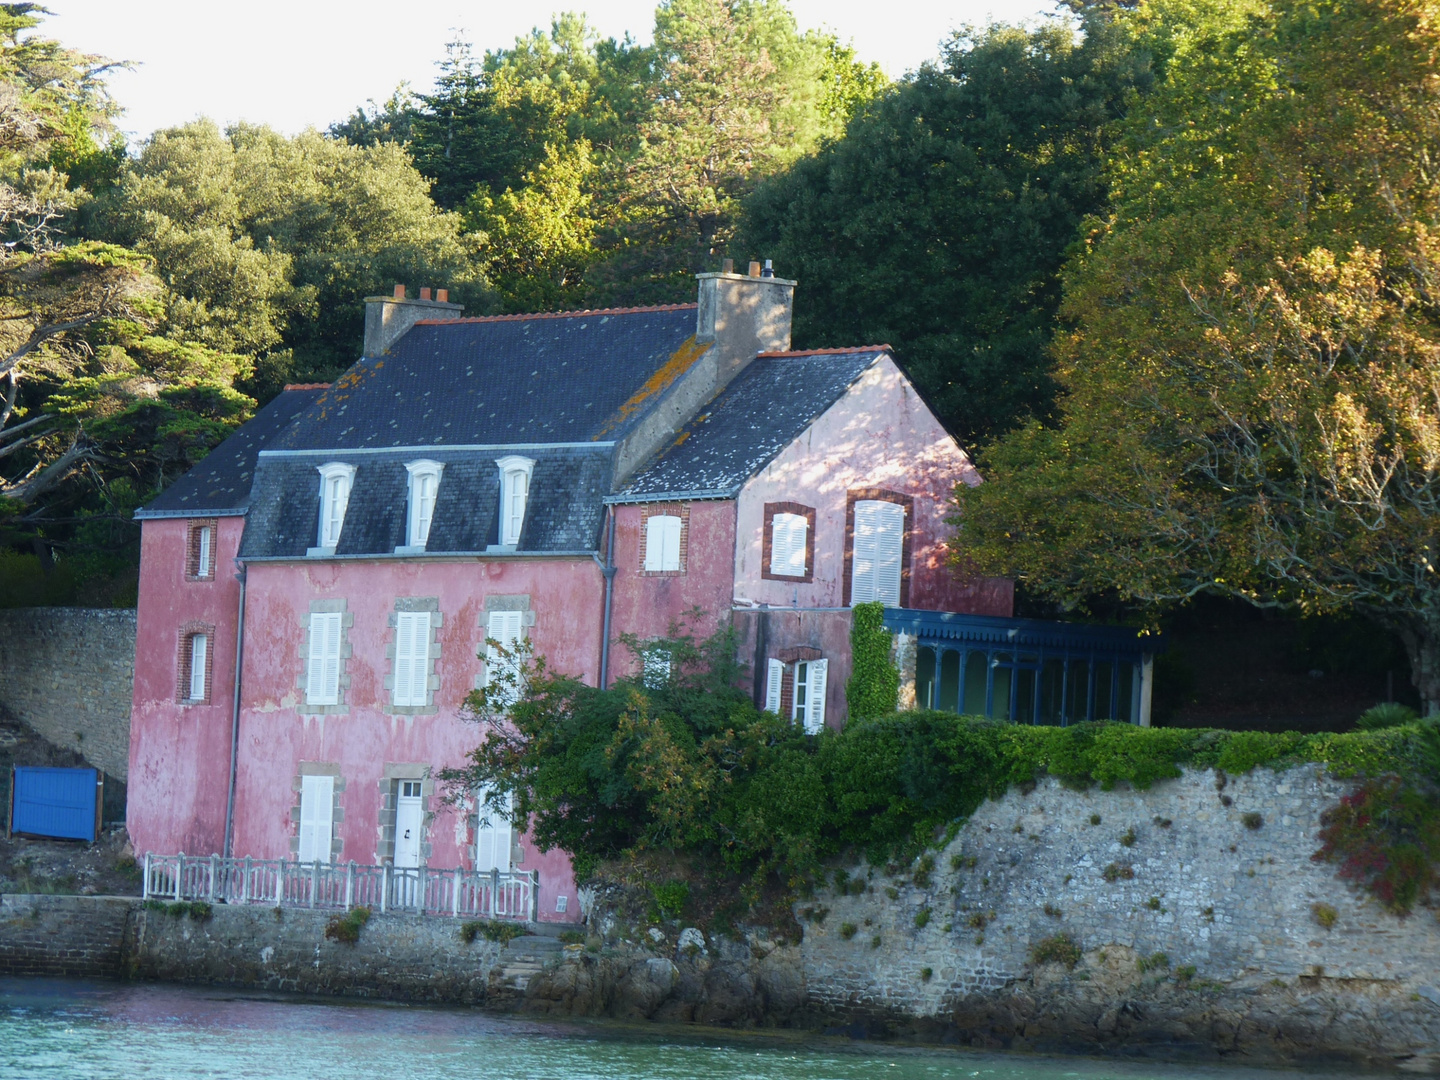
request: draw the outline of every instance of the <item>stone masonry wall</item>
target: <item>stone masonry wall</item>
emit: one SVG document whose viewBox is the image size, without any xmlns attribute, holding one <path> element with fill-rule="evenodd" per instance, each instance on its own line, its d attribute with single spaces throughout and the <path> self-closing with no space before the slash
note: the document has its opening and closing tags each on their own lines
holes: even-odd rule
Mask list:
<svg viewBox="0 0 1440 1080">
<path fill-rule="evenodd" d="M 55 745 L 75 751 L 110 776 L 122 782 L 128 778 L 129 730 L 135 653 L 136 619 L 135 610 L 68 608 L 0 609 L 0 705 Z"/>
<path fill-rule="evenodd" d="M 968 992 L 996 990 L 1027 974 L 1034 944 L 1067 933 L 1084 951 L 1118 947 L 1147 958 L 1163 952 L 1171 970 L 1192 966 L 1199 978 L 1227 983 L 1308 977 L 1385 982 L 1408 992 L 1440 992 L 1440 923 L 1429 909 L 1400 919 L 1339 880 L 1333 866 L 1312 861 L 1322 813 L 1350 787 L 1304 766 L 1280 774 L 1264 768 L 1222 780 L 1213 771 L 1193 772 L 1144 790 L 1074 792 L 1049 779 L 1028 794 L 1015 791 L 983 805 L 936 858 L 930 882 L 917 885 L 912 868 L 897 878 L 863 867 L 868 889 L 861 895 L 820 894 L 800 911 L 829 908 L 823 923 L 807 922 L 803 948 L 807 972 L 826 972 L 810 981 L 812 997 L 834 1006 L 872 1005 L 920 1016 L 940 1016 Z M 1316 903 L 1329 904 L 1339 915 L 1332 929 L 1322 928 L 1312 913 Z M 1253 830 L 1242 822 L 1246 813 L 1259 813 L 1262 824 Z M 1122 876 L 1107 881 L 1105 869 L 1113 864 Z"/>
<path fill-rule="evenodd" d="M 7 975 L 40 975 L 95 978 L 120 976 L 124 971 L 127 949 L 132 943 L 137 902 L 122 898 L 51 896 L 34 897 L 8 894 L 0 896 L 0 973 Z"/>
</svg>

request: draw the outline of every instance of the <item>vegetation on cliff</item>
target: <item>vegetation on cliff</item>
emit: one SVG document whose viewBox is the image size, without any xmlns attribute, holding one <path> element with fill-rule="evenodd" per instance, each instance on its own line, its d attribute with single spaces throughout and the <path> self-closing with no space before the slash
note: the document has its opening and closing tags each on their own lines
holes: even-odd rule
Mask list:
<svg viewBox="0 0 1440 1080">
<path fill-rule="evenodd" d="M 469 710 L 487 729 L 465 767 L 445 773 L 455 799 L 486 791 L 491 813 L 503 813 L 509 796 L 515 822 L 531 824 L 537 845 L 572 852 L 582 880 L 602 861 L 658 851 L 690 854 L 761 881 L 776 874 L 791 889 L 815 878 L 827 858 L 857 849 L 874 863 L 911 859 L 984 801 L 1048 775 L 1077 788 L 1128 783 L 1142 789 L 1191 767 L 1235 773 L 1314 762 L 1337 775 L 1419 794 L 1408 823 L 1366 816 L 1371 803 L 1359 804 L 1329 848 L 1336 858 L 1385 858 L 1395 869 L 1346 873 L 1383 896 L 1391 881 L 1398 911 L 1423 895 L 1440 851 L 1433 794 L 1440 777 L 1440 731 L 1431 721 L 1339 734 L 1270 733 L 1140 727 L 1093 722 L 1063 728 L 1020 725 L 935 711 L 891 712 L 809 738 L 793 723 L 757 709 L 738 681 L 733 637 L 726 631 L 702 643 L 682 634 L 664 643 L 671 658 L 669 674 L 623 679 L 604 691 L 550 671 L 543 660 L 522 655 L 494 687 L 471 694 Z"/>
</svg>

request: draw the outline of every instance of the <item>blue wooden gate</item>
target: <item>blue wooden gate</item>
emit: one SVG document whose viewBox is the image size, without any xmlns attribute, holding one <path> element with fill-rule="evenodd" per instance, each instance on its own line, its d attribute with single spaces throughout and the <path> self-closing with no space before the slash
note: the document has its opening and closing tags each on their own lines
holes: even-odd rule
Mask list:
<svg viewBox="0 0 1440 1080">
<path fill-rule="evenodd" d="M 100 780 L 96 769 L 88 768 L 17 767 L 13 771 L 11 818 L 10 831 L 33 836 L 94 841 L 97 833 L 100 803 Z"/>
</svg>

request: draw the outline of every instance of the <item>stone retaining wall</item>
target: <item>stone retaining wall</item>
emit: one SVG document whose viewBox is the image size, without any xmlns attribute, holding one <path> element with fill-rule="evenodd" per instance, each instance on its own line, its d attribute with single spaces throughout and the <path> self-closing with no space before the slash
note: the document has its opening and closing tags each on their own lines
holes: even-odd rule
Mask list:
<svg viewBox="0 0 1440 1080">
<path fill-rule="evenodd" d="M 9 894 L 0 896 L 0 973 L 11 975 L 41 975 L 94 978 L 119 976 L 125 973 L 127 952 L 133 944 L 134 918 L 139 902 L 122 898 L 65 896 L 29 896 Z"/>
<path fill-rule="evenodd" d="M 0 705 L 56 746 L 72 750 L 122 784 L 128 775 L 129 735 L 136 634 L 136 611 L 123 609 L 23 608 L 0 610 Z"/>
</svg>

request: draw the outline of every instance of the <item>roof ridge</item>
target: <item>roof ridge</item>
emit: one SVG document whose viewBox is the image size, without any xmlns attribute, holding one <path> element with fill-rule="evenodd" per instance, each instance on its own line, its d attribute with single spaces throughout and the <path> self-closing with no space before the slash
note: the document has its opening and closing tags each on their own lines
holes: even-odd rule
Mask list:
<svg viewBox="0 0 1440 1080">
<path fill-rule="evenodd" d="M 313 383 L 303 383 L 285 384 L 281 392 L 300 391 L 318 389 L 327 389 L 332 385 L 327 382 L 317 382 Z"/>
<path fill-rule="evenodd" d="M 439 325 L 459 323 L 480 323 L 537 319 L 547 319 L 616 314 L 645 313 L 684 310 L 698 308 L 698 303 L 692 303 L 627 307 L 619 307 L 595 309 L 578 309 L 568 311 L 514 314 L 474 317 L 463 317 L 451 319 L 418 319 L 414 325 Z"/>
<path fill-rule="evenodd" d="M 889 343 L 860 346 L 803 350 L 763 351 L 756 354 L 758 358 L 800 357 L 820 355 L 836 355 L 883 351 L 894 352 Z"/>
</svg>

